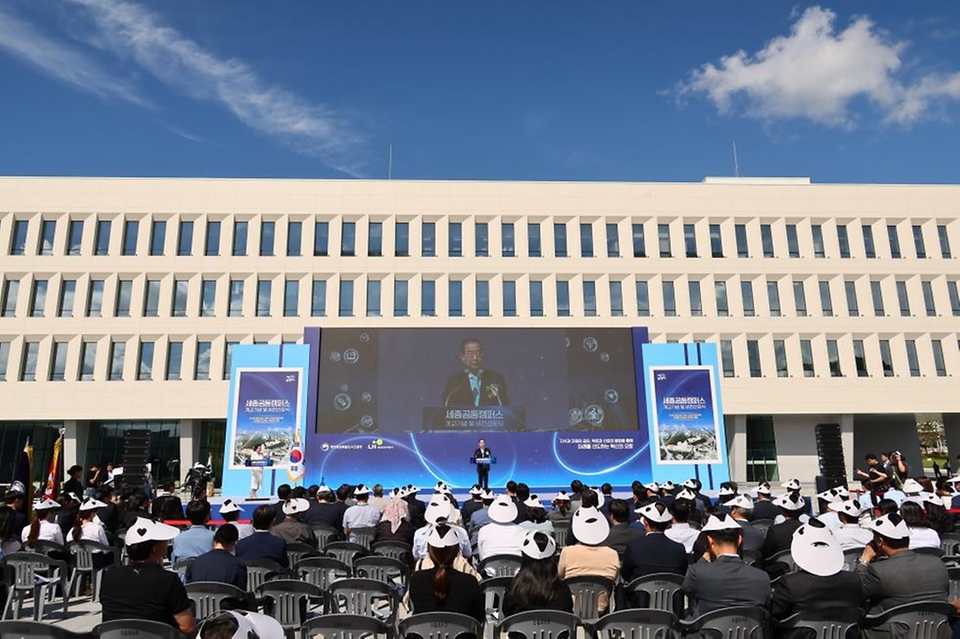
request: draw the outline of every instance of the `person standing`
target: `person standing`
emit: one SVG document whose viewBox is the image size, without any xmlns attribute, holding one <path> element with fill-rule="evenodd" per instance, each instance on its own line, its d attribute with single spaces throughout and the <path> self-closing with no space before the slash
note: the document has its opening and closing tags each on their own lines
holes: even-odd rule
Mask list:
<svg viewBox="0 0 960 639">
<path fill-rule="evenodd" d="M 64 481 L 62 494 L 72 493 L 81 499 L 85 492 L 81 478 L 83 475 L 83 468 L 79 465 L 73 465 L 66 472 L 68 478 Z"/>
<path fill-rule="evenodd" d="M 259 442 L 252 450 L 250 455 L 251 477 L 251 491 L 250 498 L 255 500 L 258 496 L 258 492 L 262 485 L 263 479 L 263 468 L 261 464 L 263 459 L 263 445 Z"/>
<path fill-rule="evenodd" d="M 478 446 L 474 453 L 474 457 L 477 475 L 477 484 L 483 489 L 489 489 L 489 475 L 490 465 L 489 461 L 483 462 L 478 460 L 490 460 L 492 454 L 489 448 L 486 447 L 485 440 L 482 438 L 478 440 Z"/>
</svg>

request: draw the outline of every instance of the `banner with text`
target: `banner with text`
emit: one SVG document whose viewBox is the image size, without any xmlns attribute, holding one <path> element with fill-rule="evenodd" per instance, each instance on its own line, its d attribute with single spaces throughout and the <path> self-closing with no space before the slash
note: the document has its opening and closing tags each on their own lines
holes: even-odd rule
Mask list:
<svg viewBox="0 0 960 639">
<path fill-rule="evenodd" d="M 236 368 L 236 374 L 233 427 L 230 431 L 229 466 L 236 469 L 266 468 L 285 469 L 299 464 L 302 454 L 300 450 L 302 414 L 300 398 L 302 394 L 302 377 L 300 368 Z"/>
</svg>

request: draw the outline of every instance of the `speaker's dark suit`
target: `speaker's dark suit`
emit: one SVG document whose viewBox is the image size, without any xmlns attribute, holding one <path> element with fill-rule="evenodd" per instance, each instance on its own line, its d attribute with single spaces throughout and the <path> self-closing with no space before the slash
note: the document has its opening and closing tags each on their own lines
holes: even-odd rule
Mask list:
<svg viewBox="0 0 960 639">
<path fill-rule="evenodd" d="M 479 462 L 481 463 L 475 463 L 477 475 L 477 482 L 481 487 L 485 489 L 489 488 L 489 482 L 488 480 L 490 467 L 489 463 Z M 474 459 L 488 459 L 492 457 L 491 449 L 487 448 L 482 449 L 476 448 L 473 455 Z"/>
<path fill-rule="evenodd" d="M 507 388 L 504 377 L 495 371 L 484 369 L 480 369 L 480 391 L 479 406 L 508 406 L 510 402 Z M 442 402 L 444 406 L 475 406 L 476 405 L 467 370 L 447 377 L 443 392 Z"/>
<path fill-rule="evenodd" d="M 734 606 L 747 605 L 765 606 L 770 596 L 770 579 L 766 572 L 745 564 L 739 557 L 723 555 L 712 562 L 701 561 L 691 566 L 687 572 L 682 589 L 693 602 L 692 610 L 695 617 L 711 611 Z"/>
</svg>

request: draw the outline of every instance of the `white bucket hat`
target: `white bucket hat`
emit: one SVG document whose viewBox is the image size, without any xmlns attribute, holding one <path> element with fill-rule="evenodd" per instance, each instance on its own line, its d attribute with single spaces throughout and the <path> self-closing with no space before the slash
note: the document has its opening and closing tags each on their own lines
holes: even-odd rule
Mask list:
<svg viewBox="0 0 960 639">
<path fill-rule="evenodd" d="M 150 541 L 168 541 L 173 539 L 181 532 L 175 527 L 160 523 L 144 518 L 138 518 L 134 524 L 127 531 L 124 538 L 125 545 L 128 546 Z"/>
<path fill-rule="evenodd" d="M 34 504 L 34 511 L 42 511 L 60 509 L 61 505 L 57 502 L 53 500 L 49 499 L 44 499 L 39 501 Z"/>
<path fill-rule="evenodd" d="M 727 530 L 738 530 L 742 531 L 741 525 L 734 519 L 730 516 L 724 513 L 720 513 L 710 516 L 700 531 L 703 533 Z"/>
<path fill-rule="evenodd" d="M 570 498 L 568 494 L 564 491 L 559 491 L 555 497 L 554 498 L 555 501 L 570 501 Z"/>
<path fill-rule="evenodd" d="M 801 496 L 789 493 L 774 500 L 774 504 L 779 507 L 789 511 L 799 511 L 805 509 L 806 505 L 805 501 Z"/>
<path fill-rule="evenodd" d="M 236 512 L 242 512 L 242 508 L 234 501 L 228 498 L 222 504 L 219 511 L 221 514 L 228 514 Z"/>
<path fill-rule="evenodd" d="M 725 505 L 732 508 L 733 507 L 746 510 L 752 510 L 754 506 L 753 501 L 748 495 L 740 494 L 728 501 L 727 501 Z"/>
<path fill-rule="evenodd" d="M 876 518 L 868 527 L 868 529 L 890 539 L 904 539 L 909 538 L 910 534 L 909 528 L 900 515 L 896 513 L 892 513 Z"/>
<path fill-rule="evenodd" d="M 652 481 L 647 484 L 644 484 L 644 488 L 648 491 L 657 493 L 660 491 L 661 487 L 657 482 Z"/>
<path fill-rule="evenodd" d="M 696 496 L 694 492 L 687 488 L 683 488 L 676 496 L 676 500 L 683 500 L 694 501 L 696 500 Z"/>
<path fill-rule="evenodd" d="M 556 551 L 556 543 L 552 537 L 540 531 L 529 531 L 526 534 L 520 548 L 521 552 L 525 555 L 533 559 L 538 560 L 545 559 L 553 556 Z"/>
<path fill-rule="evenodd" d="M 588 545 L 599 545 L 605 541 L 609 533 L 609 522 L 597 508 L 591 507 L 582 507 L 574 513 L 571 526 L 575 538 L 582 543 Z"/>
<path fill-rule="evenodd" d="M 481 500 L 491 500 L 495 499 L 496 495 L 492 490 L 488 489 L 484 489 L 481 495 Z"/>
<path fill-rule="evenodd" d="M 309 508 L 309 503 L 306 499 L 300 498 L 294 498 L 289 500 L 283 505 L 282 510 L 285 515 L 297 515 L 307 511 Z"/>
<path fill-rule="evenodd" d="M 511 523 L 517 518 L 518 512 L 517 506 L 508 495 L 501 495 L 495 499 L 489 508 L 489 515 L 492 521 L 505 524 Z"/>
<path fill-rule="evenodd" d="M 816 498 L 829 502 L 833 502 L 842 499 L 838 493 L 836 488 L 831 488 L 816 495 Z"/>
<path fill-rule="evenodd" d="M 355 488 L 353 492 L 354 496 L 358 496 L 369 495 L 370 491 L 368 487 L 364 484 L 360 484 Z"/>
<path fill-rule="evenodd" d="M 902 489 L 903 492 L 908 495 L 915 495 L 919 494 L 923 491 L 923 487 L 919 482 L 912 478 L 908 478 L 903 482 Z"/>
<path fill-rule="evenodd" d="M 446 498 L 441 495 L 435 495 L 426 506 L 424 516 L 427 523 L 434 524 L 441 520 L 445 520 L 449 519 L 452 513 L 452 504 Z"/>
<path fill-rule="evenodd" d="M 738 494 L 734 489 L 728 486 L 722 486 L 719 490 L 719 496 L 730 496 Z"/>
<path fill-rule="evenodd" d="M 531 495 L 528 499 L 523 502 L 525 506 L 529 509 L 545 509 L 544 505 L 540 501 L 537 495 Z"/>
<path fill-rule="evenodd" d="M 671 492 L 675 491 L 676 485 L 671 481 L 670 480 L 663 482 L 660 486 L 661 491 L 665 490 Z"/>
<path fill-rule="evenodd" d="M 454 527 L 446 525 L 442 523 L 433 527 L 428 536 L 427 541 L 428 545 L 437 548 L 442 548 L 454 546 L 458 546 L 460 542 L 459 538 Z"/>
<path fill-rule="evenodd" d="M 801 489 L 801 484 L 799 480 L 795 478 L 792 478 L 787 481 L 781 484 L 782 488 L 792 491 L 797 491 Z"/>
<path fill-rule="evenodd" d="M 759 482 L 756 488 L 756 493 L 766 495 L 772 495 L 771 486 L 768 482 Z"/>
<path fill-rule="evenodd" d="M 97 510 L 103 508 L 108 505 L 94 498 L 87 498 L 79 507 L 79 511 L 84 511 Z"/>
<path fill-rule="evenodd" d="M 655 502 L 647 505 L 635 510 L 636 513 L 645 519 L 657 523 L 667 523 L 672 521 L 672 515 L 665 505 L 659 502 Z"/>
<path fill-rule="evenodd" d="M 283 628 L 277 620 L 267 615 L 239 610 L 230 610 L 216 613 L 206 619 L 199 625 L 201 631 L 205 625 L 215 620 L 220 620 L 226 617 L 233 617 L 238 626 L 231 639 L 268 639 L 283 636 Z"/>
<path fill-rule="evenodd" d="M 697 481 L 693 479 L 689 479 L 683 482 L 682 486 L 691 490 L 694 491 L 698 490 Z"/>
<path fill-rule="evenodd" d="M 470 495 L 474 496 L 478 496 L 482 494 L 483 490 L 479 485 L 475 485 L 470 488 L 469 493 Z"/>
<path fill-rule="evenodd" d="M 846 515 L 857 519 L 862 514 L 862 510 L 857 502 L 853 500 L 840 500 L 828 503 L 828 508 L 832 511 L 845 514 Z"/>
<path fill-rule="evenodd" d="M 442 481 L 438 481 L 434 489 L 435 493 L 439 493 L 448 494 L 452 495 L 452 491 L 449 485 Z"/>
<path fill-rule="evenodd" d="M 840 572 L 844 566 L 844 555 L 840 544 L 830 530 L 823 523 L 811 519 L 811 522 L 801 526 L 793 534 L 791 545 L 791 554 L 798 567 L 805 571 L 818 576 L 824 577 L 834 575 Z"/>
</svg>

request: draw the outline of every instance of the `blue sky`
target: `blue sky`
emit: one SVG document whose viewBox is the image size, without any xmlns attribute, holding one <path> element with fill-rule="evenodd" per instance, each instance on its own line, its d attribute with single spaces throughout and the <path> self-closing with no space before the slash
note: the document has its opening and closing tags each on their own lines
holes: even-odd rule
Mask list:
<svg viewBox="0 0 960 639">
<path fill-rule="evenodd" d="M 386 178 L 388 144 L 394 145 L 394 179 L 481 179 L 699 181 L 703 176 L 733 174 L 732 142 L 736 142 L 743 175 L 808 175 L 818 182 L 957 182 L 960 105 L 960 5 L 953 3 L 849 2 L 832 5 L 792 5 L 770 1 L 716 2 L 282 2 L 227 1 L 150 3 L 119 0 L 9 0 L 0 5 L 0 175 L 335 177 Z"/>
</svg>

